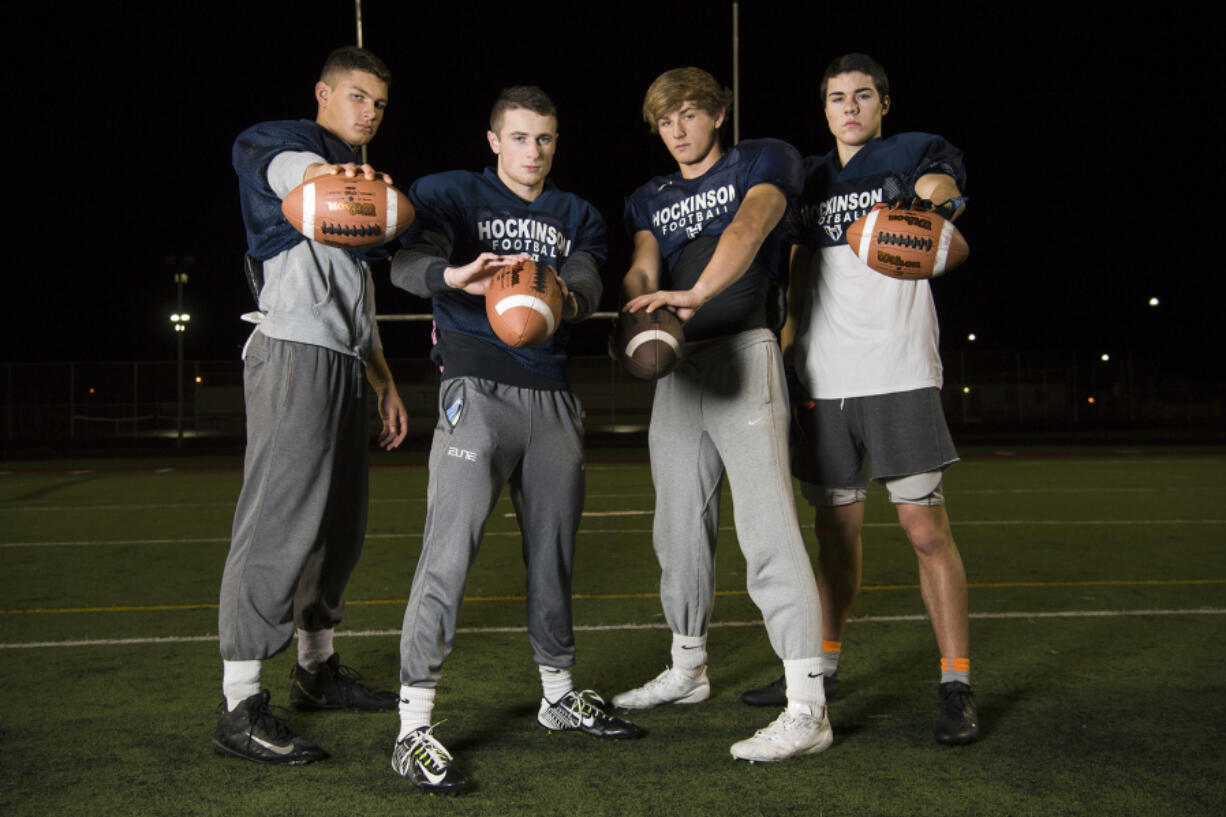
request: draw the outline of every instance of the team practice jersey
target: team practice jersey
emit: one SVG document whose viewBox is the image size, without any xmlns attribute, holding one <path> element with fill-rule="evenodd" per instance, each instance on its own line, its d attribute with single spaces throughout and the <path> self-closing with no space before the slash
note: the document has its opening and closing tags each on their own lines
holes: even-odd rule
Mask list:
<svg viewBox="0 0 1226 817">
<path fill-rule="evenodd" d="M 803 181 L 803 167 L 799 153 L 788 143 L 772 139 L 746 140 L 726 152 L 706 173 L 695 179 L 684 179 L 679 172 L 655 178 L 638 188 L 626 201 L 625 222 L 631 234 L 650 230 L 659 246 L 666 270 L 660 285 L 665 289 L 689 289 L 705 268 L 723 231 L 730 225 L 747 192 L 758 184 L 774 184 L 789 201 L 800 192 Z M 687 341 L 699 340 L 767 326 L 765 307 L 767 287 L 770 277 L 779 274 L 784 228 L 780 224 L 765 241 L 747 272 L 696 312 L 684 328 Z"/>
<path fill-rule="evenodd" d="M 898 195 L 913 195 L 915 180 L 926 174 L 948 174 L 963 191 L 966 179 L 961 153 L 940 136 L 907 132 L 886 139 L 874 139 L 860 149 L 843 168 L 839 168 L 837 151 L 805 159 L 805 184 L 795 213 L 800 242 L 813 252 L 806 308 L 800 316 L 795 345 L 795 363 L 801 380 L 815 399 L 833 399 L 890 393 L 943 385 L 936 313 L 928 280 L 897 280 L 871 270 L 846 243 L 846 228 L 877 204 L 888 203 Z"/>
<path fill-rule="evenodd" d="M 525 253 L 542 265 L 549 265 L 561 273 L 568 260 L 580 252 L 589 255 L 592 268 L 601 266 L 607 257 L 606 226 L 601 214 L 588 202 L 547 182 L 541 195 L 530 203 L 518 197 L 504 185 L 492 168 L 480 173 L 453 171 L 423 177 L 412 184 L 408 195 L 418 214 L 408 244 L 419 231 L 432 231 L 446 236 L 456 265 L 464 265 L 486 251 L 504 255 Z M 535 375 L 559 381 L 564 377 L 569 324 L 563 323 L 549 341 L 538 347 L 511 348 L 496 336 L 486 317 L 484 298 L 447 287 L 440 277 L 446 265 L 441 263 L 432 282 L 434 318 L 443 348 L 436 348 L 435 357 L 449 375 L 457 370 L 446 359 L 446 335 L 462 335 L 495 348 Z M 597 299 L 600 284 L 594 283 Z M 474 349 L 464 341 L 466 350 Z"/>
</svg>

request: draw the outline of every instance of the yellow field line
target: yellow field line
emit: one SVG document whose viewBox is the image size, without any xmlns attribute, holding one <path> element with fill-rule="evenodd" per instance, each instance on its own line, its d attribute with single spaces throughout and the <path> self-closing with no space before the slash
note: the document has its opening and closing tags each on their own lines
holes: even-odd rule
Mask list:
<svg viewBox="0 0 1226 817">
<path fill-rule="evenodd" d="M 980 582 L 968 584 L 969 588 L 1024 588 L 1110 586 L 1181 586 L 1226 584 L 1226 579 L 1172 579 L 1168 580 L 1110 580 L 1027 582 Z M 218 604 L 199 603 L 197 604 L 18 609 L 0 610 L 0 615 L 79 613 L 135 612 L 217 610 Z M 656 599 L 659 593 L 587 594 L 573 594 L 575 600 L 627 600 Z M 463 602 L 479 602 L 524 601 L 525 595 L 489 595 L 465 597 Z M 346 600 L 346 605 L 367 606 L 406 605 L 407 599 Z M 900 585 L 865 585 L 860 590 L 867 591 L 910 590 L 919 588 L 918 584 Z M 746 596 L 747 590 L 716 591 L 715 596 Z"/>
</svg>

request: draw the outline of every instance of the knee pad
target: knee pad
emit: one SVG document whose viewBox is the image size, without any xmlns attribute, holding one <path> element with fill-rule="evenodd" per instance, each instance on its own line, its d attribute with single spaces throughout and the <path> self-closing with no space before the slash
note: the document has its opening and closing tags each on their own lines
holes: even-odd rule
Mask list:
<svg viewBox="0 0 1226 817">
<path fill-rule="evenodd" d="M 814 507 L 837 507 L 867 501 L 867 489 L 862 487 L 832 487 L 821 486 L 801 481 L 801 494 Z"/>
<path fill-rule="evenodd" d="M 944 503 L 944 497 L 941 485 L 943 475 L 941 471 L 928 472 L 886 479 L 883 484 L 889 492 L 891 501 L 895 504 L 910 504 L 928 506 L 940 505 Z"/>
</svg>

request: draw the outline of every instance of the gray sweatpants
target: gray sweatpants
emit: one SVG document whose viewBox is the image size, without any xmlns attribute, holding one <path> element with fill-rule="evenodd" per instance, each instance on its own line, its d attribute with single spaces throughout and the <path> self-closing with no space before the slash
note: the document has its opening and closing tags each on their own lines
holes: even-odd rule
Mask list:
<svg viewBox="0 0 1226 817">
<path fill-rule="evenodd" d="M 280 653 L 290 642 L 295 624 L 305 630 L 322 630 L 338 624 L 344 613 L 343 591 L 357 561 L 364 541 L 367 508 L 368 442 L 363 362 L 355 358 L 313 345 L 270 339 L 256 332 L 248 345 L 244 361 L 247 438 L 243 483 L 234 518 L 231 543 L 221 582 L 219 617 L 220 652 L 224 660 L 266 659 Z"/>
<path fill-rule="evenodd" d="M 714 607 L 714 555 L 717 537 L 722 479 L 726 470 L 733 498 L 736 533 L 747 564 L 748 594 L 762 612 L 772 647 L 783 660 L 811 658 L 820 654 L 820 611 L 814 576 L 799 527 L 789 466 L 788 445 L 789 414 L 780 349 L 772 333 L 762 328 L 687 347 L 687 356 L 675 372 L 657 381 L 648 440 L 657 501 L 653 531 L 655 551 L 661 566 L 661 599 L 666 619 L 673 633 L 694 636 L 706 633 Z"/>
<path fill-rule="evenodd" d="M 439 413 L 430 454 L 426 520 L 422 548 L 403 621 L 401 644 L 401 684 L 435 687 L 453 644 L 467 574 L 480 545 L 488 518 L 502 490 L 508 483 L 522 534 L 526 577 L 528 634 L 537 664 L 565 669 L 575 663 L 571 608 L 571 578 L 575 539 L 581 519 L 585 487 L 580 400 L 570 392 L 519 388 L 469 376 L 445 380 L 440 387 Z"/>
</svg>

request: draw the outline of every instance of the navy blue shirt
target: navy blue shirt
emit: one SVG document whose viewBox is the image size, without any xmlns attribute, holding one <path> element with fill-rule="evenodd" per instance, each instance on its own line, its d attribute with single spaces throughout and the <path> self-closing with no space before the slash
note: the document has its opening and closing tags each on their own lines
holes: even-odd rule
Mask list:
<svg viewBox="0 0 1226 817">
<path fill-rule="evenodd" d="M 599 267 L 608 257 L 605 220 L 591 204 L 546 182 L 540 197 L 529 203 L 509 190 L 491 167 L 482 172 L 452 171 L 422 177 L 413 183 L 408 195 L 418 214 L 412 228 L 403 243 L 407 246 L 424 230 L 444 235 L 451 247 L 451 266 L 466 265 L 484 251 L 505 255 L 525 253 L 542 265 L 551 266 L 565 278 L 567 260 L 576 253 L 587 253 Z M 432 356 L 444 368 L 444 377 L 470 375 L 535 387 L 559 387 L 564 380 L 569 326 L 563 323 L 548 342 L 540 346 L 515 348 L 502 343 L 489 324 L 483 297 L 450 288 L 442 279 L 443 264 L 438 264 L 426 276 L 433 299 L 434 320 L 441 335 Z M 527 379 L 506 369 L 508 362 L 527 370 Z M 492 354 L 503 360 L 501 370 L 491 364 Z"/>
<path fill-rule="evenodd" d="M 663 289 L 689 289 L 709 262 L 721 234 L 732 222 L 749 189 L 762 183 L 776 186 L 789 201 L 800 192 L 803 184 L 803 167 L 800 155 L 791 145 L 776 139 L 747 140 L 728 150 L 706 173 L 695 179 L 684 179 L 680 172 L 654 178 L 634 191 L 625 204 L 625 222 L 631 233 L 649 230 L 659 245 L 665 266 Z M 747 272 L 696 312 L 684 326 L 687 341 L 723 336 L 768 325 L 765 309 L 767 288 L 771 278 L 781 275 L 781 249 L 788 230 L 781 222 L 768 236 Z"/>
<path fill-rule="evenodd" d="M 965 191 L 966 175 L 961 152 L 942 137 L 925 133 L 910 132 L 868 142 L 840 169 L 837 149 L 824 155 L 808 157 L 804 160 L 805 182 L 803 191 L 792 214 L 792 222 L 797 232 L 796 241 L 814 250 L 846 244 L 845 231 L 850 224 L 864 215 L 876 204 L 889 202 L 899 195 L 913 195 L 915 181 L 925 174 L 944 174 L 953 177 L 960 191 Z"/>
<path fill-rule="evenodd" d="M 238 176 L 243 219 L 248 241 L 248 255 L 259 261 L 264 261 L 307 239 L 285 219 L 281 209 L 281 200 L 271 188 L 267 180 L 267 167 L 276 155 L 287 151 L 315 153 L 333 164 L 361 163 L 359 156 L 349 145 L 317 123 L 309 120 L 281 120 L 256 124 L 239 134 L 232 148 L 232 164 Z M 350 251 L 357 258 L 373 258 L 386 257 L 383 252 Z"/>
</svg>

